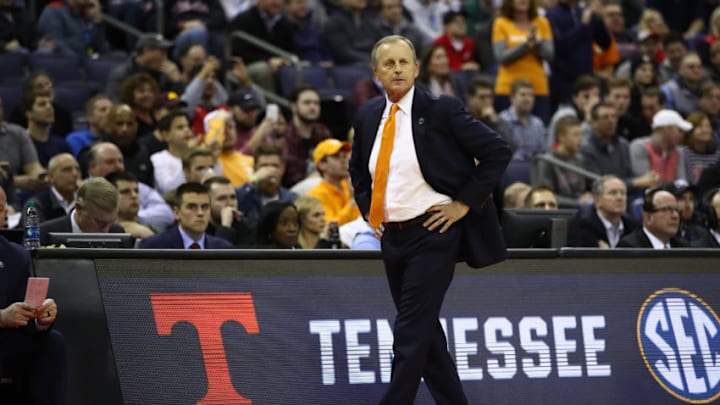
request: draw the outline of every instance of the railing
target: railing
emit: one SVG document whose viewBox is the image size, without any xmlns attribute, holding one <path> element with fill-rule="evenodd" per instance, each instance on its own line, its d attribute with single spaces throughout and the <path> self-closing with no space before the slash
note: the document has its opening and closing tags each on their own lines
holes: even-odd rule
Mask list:
<svg viewBox="0 0 720 405">
<path fill-rule="evenodd" d="M 562 168 L 580 175 L 594 181 L 602 177 L 602 176 L 570 163 L 565 162 L 557 158 L 550 154 L 546 153 L 547 154 L 541 154 L 537 156 L 537 159 L 542 160 L 552 165 Z"/>
</svg>

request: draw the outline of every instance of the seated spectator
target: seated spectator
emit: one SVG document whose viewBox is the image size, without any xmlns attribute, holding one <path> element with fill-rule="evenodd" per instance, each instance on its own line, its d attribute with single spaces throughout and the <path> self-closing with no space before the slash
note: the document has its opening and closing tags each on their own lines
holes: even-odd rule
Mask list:
<svg viewBox="0 0 720 405">
<path fill-rule="evenodd" d="M 645 192 L 642 210 L 642 227 L 622 237 L 617 247 L 664 249 L 687 247 L 687 243 L 676 236 L 679 229 L 679 211 L 677 201 L 673 194 L 661 188 L 652 188 Z"/>
<path fill-rule="evenodd" d="M 696 39 L 695 46 L 699 55 L 700 55 L 704 65 L 708 66 L 712 64 L 711 60 L 712 46 L 720 40 L 720 8 L 715 7 L 708 21 L 708 26 L 704 34 L 700 36 L 700 38 Z"/>
<path fill-rule="evenodd" d="M 700 87 L 700 97 L 697 105 L 699 111 L 705 113 L 709 118 L 715 140 L 720 142 L 720 82 L 708 81 Z"/>
<path fill-rule="evenodd" d="M 500 15 L 495 19 L 492 29 L 492 42 L 495 59 L 499 62 L 498 76 L 495 84 L 496 108 L 500 110 L 506 109 L 510 102 L 511 86 L 517 79 L 526 79 L 532 83 L 537 100 L 534 112 L 546 123 L 549 119 L 551 114 L 548 81 L 545 71 L 544 64 L 553 60 L 554 56 L 553 36 L 549 21 L 544 17 L 538 15 L 535 1 L 518 2 L 510 0 L 505 0 L 500 8 Z"/>
<path fill-rule="evenodd" d="M 81 178 L 81 171 L 78 163 L 70 153 L 61 153 L 50 159 L 48 166 L 48 179 L 50 183 L 50 188 L 39 193 L 29 199 L 25 206 L 26 209 L 29 202 L 33 202 L 38 213 L 40 222 L 46 221 L 67 215 L 71 212 L 74 207 Z M 25 224 L 25 214 L 26 210 L 24 208 L 21 223 Z"/>
<path fill-rule="evenodd" d="M 3 120 L 2 100 L 0 98 L 0 179 L 6 188 L 10 185 L 15 189 L 36 192 L 46 189 L 49 185 L 46 178 L 40 176 L 45 172 L 45 168 L 39 163 L 37 153 L 31 139 L 26 135 L 26 131 L 17 125 L 9 123 Z M 10 203 L 14 203 L 15 192 L 9 194 Z M 13 212 L 20 207 L 10 205 Z"/>
<path fill-rule="evenodd" d="M 293 29 L 291 24 L 282 12 L 283 0 L 258 0 L 256 5 L 243 12 L 230 22 L 228 28 L 229 32 L 240 30 L 263 40 L 285 51 L 294 53 L 296 49 L 293 39 Z M 279 57 L 245 41 L 233 41 L 232 56 L 241 57 L 246 65 L 249 74 L 253 81 L 263 88 L 276 93 L 275 76 L 280 66 L 290 63 L 285 58 Z"/>
<path fill-rule="evenodd" d="M 136 44 L 135 52 L 128 62 L 116 67 L 108 74 L 106 93 L 117 102 L 120 85 L 123 81 L 136 73 L 148 73 L 155 81 L 160 91 L 165 92 L 173 91 L 178 94 L 182 94 L 184 87 L 179 69 L 176 65 L 167 58 L 167 51 L 173 45 L 159 34 L 150 33 L 141 35 Z"/>
<path fill-rule="evenodd" d="M 627 189 L 633 192 L 658 185 L 661 181 L 659 173 L 651 170 L 635 176 L 630 159 L 630 148 L 628 143 L 624 138 L 618 137 L 616 132 L 617 124 L 617 114 L 615 108 L 612 104 L 602 102 L 594 106 L 590 114 L 592 122 L 592 134 L 588 142 L 581 148 L 581 152 L 585 169 L 600 175 L 613 175 L 623 180 L 626 184 Z"/>
<path fill-rule="evenodd" d="M 232 247 L 230 243 L 223 239 L 215 237 L 206 233 L 210 218 L 210 200 L 206 186 L 196 183 L 186 183 L 177 188 L 174 200 L 174 212 L 178 225 L 164 232 L 148 237 L 140 242 L 139 248 L 148 249 L 227 249 Z"/>
<path fill-rule="evenodd" d="M 420 70 L 416 82 L 417 86 L 426 90 L 435 96 L 446 95 L 464 98 L 460 88 L 460 84 L 450 75 L 449 60 L 444 47 L 440 44 L 431 45 L 423 51 L 420 60 Z"/>
<path fill-rule="evenodd" d="M 511 90 L 511 106 L 499 114 L 500 119 L 504 121 L 508 126 L 514 142 L 517 147 L 513 155 L 513 160 L 531 161 L 536 155 L 545 151 L 547 143 L 547 134 L 545 126 L 542 120 L 538 117 L 532 114 L 534 103 L 534 91 L 532 85 L 528 80 L 518 79 L 513 84 Z"/>
<path fill-rule="evenodd" d="M 275 143 L 281 146 L 279 142 L 275 142 L 278 138 L 282 138 L 282 134 L 274 140 L 273 135 L 277 129 L 280 120 L 284 121 L 282 114 L 278 114 L 278 123 L 266 116 L 258 126 L 257 121 L 260 105 L 253 91 L 240 90 L 231 94 L 227 103 L 233 118 L 236 129 L 236 140 L 235 149 L 245 154 L 249 155 L 253 154 L 256 147 L 261 144 L 266 143 Z"/>
<path fill-rule="evenodd" d="M 216 176 L 215 168 L 216 164 L 216 159 L 214 154 L 208 149 L 204 147 L 196 147 L 190 148 L 186 154 L 182 158 L 182 168 L 186 182 L 204 183 L 205 178 Z"/>
<path fill-rule="evenodd" d="M 70 149 L 64 138 L 52 133 L 51 132 L 51 126 L 54 120 L 54 112 L 51 100 L 50 93 L 43 91 L 34 91 L 29 93 L 24 94 L 22 102 L 28 124 L 27 133 L 31 139 L 37 153 L 38 159 L 41 165 L 47 166 L 50 158 L 60 153 L 70 153 Z"/>
<path fill-rule="evenodd" d="M 545 186 L 538 186 L 530 189 L 525 198 L 524 204 L 524 208 L 528 209 L 532 209 L 553 210 L 558 209 L 558 204 L 556 196 L 553 190 Z"/>
<path fill-rule="evenodd" d="M 158 125 L 158 129 L 167 144 L 167 149 L 156 153 L 150 156 L 153 167 L 154 175 L 154 187 L 159 193 L 164 194 L 175 189 L 180 185 L 187 182 L 183 171 L 182 158 L 193 145 L 196 141 L 192 133 L 188 117 L 184 112 L 178 111 L 173 111 L 161 119 Z"/>
<path fill-rule="evenodd" d="M 178 111 L 184 111 L 186 107 L 186 103 L 174 92 L 156 94 L 152 109 L 152 117 L 154 123 L 159 123 L 162 118 L 171 112 Z M 156 126 L 151 135 L 146 135 L 139 139 L 140 144 L 144 146 L 150 155 L 161 151 L 167 148 L 167 145 Z"/>
<path fill-rule="evenodd" d="M 677 78 L 672 79 L 663 85 L 660 89 L 665 93 L 667 108 L 675 110 L 683 115 L 687 115 L 697 110 L 698 101 L 700 94 L 700 88 L 706 80 L 706 74 L 699 57 L 694 51 L 682 58 Z"/>
<path fill-rule="evenodd" d="M 326 42 L 322 32 L 322 25 L 318 24 L 315 14 L 317 9 L 310 9 L 308 0 L 287 0 L 285 7 L 285 14 L 289 21 L 292 27 L 294 45 L 301 60 L 308 61 L 313 64 L 326 65 L 332 65 L 332 58 L 325 44 Z"/>
<path fill-rule="evenodd" d="M 662 41 L 665 58 L 658 66 L 659 83 L 665 83 L 673 79 L 677 79 L 682 61 L 689 51 L 688 44 L 681 34 L 676 32 L 670 32 L 664 37 Z"/>
<path fill-rule="evenodd" d="M 676 196 L 679 213 L 680 223 L 677 237 L 682 239 L 694 247 L 714 247 L 713 238 L 711 234 L 703 222 L 707 222 L 696 210 L 698 205 L 696 199 L 696 187 L 688 184 L 687 182 L 680 180 L 673 184 L 669 183 L 666 188 Z"/>
<path fill-rule="evenodd" d="M 143 239 L 153 235 L 157 232 L 149 226 L 144 225 L 138 222 L 138 215 L 140 207 L 139 200 L 139 188 L 137 178 L 132 173 L 125 171 L 111 173 L 105 178 L 117 188 L 119 196 L 118 213 L 115 223 L 122 226 L 125 232 L 129 233 L 136 239 Z"/>
<path fill-rule="evenodd" d="M 79 131 L 72 132 L 66 137 L 66 141 L 71 150 L 72 154 L 77 158 L 82 150 L 87 147 L 98 141 L 102 138 L 102 133 L 103 129 L 106 125 L 107 117 L 112 106 L 112 102 L 108 96 L 103 94 L 99 94 L 89 99 L 85 105 L 85 114 L 88 125 L 88 129 Z"/>
<path fill-rule="evenodd" d="M 307 249 L 328 248 L 328 231 L 322 204 L 319 200 L 313 197 L 302 197 L 295 201 L 295 206 L 298 212 L 299 221 L 298 246 L 302 249 Z"/>
<path fill-rule="evenodd" d="M 687 180 L 693 184 L 698 182 L 704 169 L 720 158 L 720 151 L 717 146 L 717 143 L 712 134 L 712 129 L 709 118 L 705 113 L 697 112 L 690 115 L 686 120 L 692 125 L 692 129 L 686 133 L 681 152 L 685 160 L 686 168 Z"/>
<path fill-rule="evenodd" d="M 122 152 L 125 169 L 131 172 L 137 176 L 139 181 L 146 184 L 154 184 L 154 172 L 152 163 L 149 154 L 142 144 L 139 143 L 137 137 L 137 122 L 134 111 L 127 104 L 120 104 L 112 107 L 108 115 L 105 131 L 105 140 L 109 141 L 116 145 Z"/>
<path fill-rule="evenodd" d="M 575 172 L 552 164 L 537 158 L 533 163 L 531 174 L 533 186 L 545 185 L 554 191 L 561 206 L 572 207 L 583 205 L 592 199 L 592 195 L 588 191 L 586 178 Z M 582 137 L 582 131 L 579 120 L 573 117 L 563 117 L 556 125 L 558 145 L 557 149 L 548 153 L 552 157 L 562 162 L 582 168 L 583 164 L 580 152 Z"/>
<path fill-rule="evenodd" d="M 252 93 L 258 109 L 263 110 L 266 108 L 266 101 L 263 90 L 260 86 L 253 82 L 247 70 L 245 63 L 241 57 L 233 57 L 231 61 L 233 66 L 225 72 L 225 84 L 228 95 L 239 91 L 243 94 L 248 92 Z"/>
<path fill-rule="evenodd" d="M 67 357 L 64 339 L 61 334 L 51 328 L 58 315 L 57 305 L 52 298 L 47 298 L 39 305 L 23 302 L 27 289 L 27 279 L 32 276 L 32 262 L 29 252 L 21 246 L 10 242 L 0 235 L 0 260 L 5 266 L 0 274 L 0 283 L 3 287 L 0 291 L 0 342 L 0 362 L 6 370 L 17 370 L 18 374 L 11 377 L 27 381 L 25 388 L 20 394 L 23 399 L 38 404 L 64 404 L 67 391 Z M 4 228 L 6 217 L 6 192 L 0 187 L 0 228 Z"/>
<path fill-rule="evenodd" d="M 223 54 L 224 50 L 219 38 L 224 34 L 227 23 L 225 13 L 218 0 L 194 0 L 190 1 L 180 0 L 169 0 L 165 5 L 164 10 L 153 9 L 154 13 L 161 12 L 168 18 L 165 28 L 165 34 L 167 38 L 174 38 L 174 48 L 173 59 L 178 60 L 181 48 L 190 43 L 202 44 L 206 51 L 219 56 Z M 157 18 L 156 14 L 152 13 L 146 17 L 152 21 Z"/>
<path fill-rule="evenodd" d="M 235 247 L 245 247 L 253 245 L 255 240 L 256 232 L 254 227 L 250 225 L 244 213 L 238 209 L 238 203 L 236 191 L 229 179 L 219 176 L 215 176 L 207 179 L 203 183 L 208 189 L 210 200 L 210 222 L 206 230 L 207 234 L 223 239 L 231 243 Z"/>
<path fill-rule="evenodd" d="M 336 65 L 353 65 L 366 66 L 370 59 L 370 53 L 375 43 L 383 36 L 368 9 L 368 4 L 366 0 L 341 0 L 343 9 L 330 16 L 324 28 L 323 33 L 327 43 L 327 47 Z"/>
<path fill-rule="evenodd" d="M 385 91 L 383 86 L 374 75 L 358 80 L 352 90 L 352 99 L 353 111 L 357 111 L 365 102 L 376 96 L 384 95 Z"/>
<path fill-rule="evenodd" d="M 602 10 L 603 16 L 603 21 L 612 37 L 617 45 L 618 52 L 623 60 L 633 53 L 635 49 L 635 37 L 626 24 L 624 13 L 626 11 L 619 1 L 606 1 Z"/>
<path fill-rule="evenodd" d="M 44 222 L 40 224 L 41 244 L 47 246 L 50 242 L 50 233 L 124 233 L 124 229 L 115 223 L 117 218 L 119 194 L 116 188 L 104 178 L 94 178 L 89 180 L 80 187 L 74 209 L 67 215 Z"/>
<path fill-rule="evenodd" d="M 571 246 L 599 248 L 615 248 L 621 238 L 635 230 L 640 225 L 626 214 L 627 200 L 627 188 L 622 180 L 612 175 L 606 175 L 594 181 L 592 187 L 593 205 L 591 209 L 580 210 L 570 225 Z"/>
<path fill-rule="evenodd" d="M 23 97 L 34 92 L 48 92 L 51 99 L 54 112 L 54 119 L 51 130 L 54 134 L 64 137 L 73 131 L 73 118 L 71 113 L 65 107 L 54 101 L 54 89 L 53 84 L 48 74 L 42 71 L 35 71 L 26 78 L 23 84 Z M 8 121 L 27 129 L 28 122 L 22 103 L 18 103 L 9 116 Z"/>
<path fill-rule="evenodd" d="M 649 87 L 642 91 L 639 99 L 640 101 L 639 108 L 641 109 L 637 113 L 632 110 L 632 103 L 630 112 L 634 118 L 632 124 L 628 140 L 633 140 L 637 138 L 646 136 L 652 133 L 652 121 L 655 114 L 661 110 L 666 108 L 665 103 L 665 94 L 656 87 Z"/>
<path fill-rule="evenodd" d="M 630 61 L 630 78 L 633 83 L 631 90 L 631 97 L 630 114 L 636 117 L 640 116 L 642 111 L 641 101 L 642 95 L 652 89 L 658 89 L 658 79 L 656 71 L 656 67 L 652 57 L 644 53 L 640 53 L 633 56 Z M 648 132 L 644 134 L 633 134 L 637 137 L 649 134 L 649 121 L 648 123 Z M 663 104 L 666 102 L 663 94 Z M 650 122 L 653 119 L 651 115 Z"/>
<path fill-rule="evenodd" d="M 499 118 L 494 107 L 493 83 L 485 77 L 476 76 L 470 83 L 467 98 L 467 104 L 468 112 L 475 118 L 501 135 L 505 141 L 509 143 L 514 153 L 518 145 L 516 145 L 509 127 L 507 123 Z"/>
<path fill-rule="evenodd" d="M 593 76 L 585 75 L 578 78 L 573 86 L 571 103 L 560 106 L 552 117 L 548 129 L 548 146 L 554 145 L 556 141 L 553 136 L 557 133 L 555 126 L 559 119 L 566 116 L 573 116 L 579 119 L 582 123 L 583 135 L 583 145 L 587 142 L 592 132 L 592 127 L 590 123 L 591 111 L 596 104 L 600 101 L 600 83 L 598 79 Z"/>
<path fill-rule="evenodd" d="M 54 51 L 55 45 L 51 39 L 39 35 L 35 21 L 29 10 L 24 4 L 18 3 L 13 0 L 0 0 L 0 8 L 3 12 L 0 15 L 0 52 L 17 53 L 27 53 L 36 51 L 40 53 L 48 53 Z"/>
<path fill-rule="evenodd" d="M 253 157 L 235 150 L 236 141 L 237 137 L 235 127 L 235 122 L 230 114 L 224 110 L 217 110 L 206 116 L 206 128 L 210 128 L 210 121 L 214 119 L 218 120 L 218 134 L 216 139 L 213 139 L 208 142 L 208 138 L 215 138 L 212 134 L 206 137 L 205 143 L 211 146 L 216 143 L 219 148 L 219 153 L 217 157 L 218 162 L 222 165 L 222 175 L 230 179 L 234 187 L 239 187 L 249 181 L 254 174 L 253 165 Z"/>
<path fill-rule="evenodd" d="M 252 226 L 257 225 L 263 206 L 270 201 L 278 200 L 294 202 L 299 196 L 281 185 L 285 168 L 281 150 L 271 145 L 261 145 L 256 149 L 254 157 L 254 175 L 251 180 L 237 188 L 237 199 L 239 209 Z"/>
<path fill-rule="evenodd" d="M 653 119 L 653 133 L 649 136 L 636 139 L 630 144 L 630 158 L 634 176 L 640 176 L 651 171 L 659 174 L 661 182 L 673 182 L 680 179 L 687 180 L 685 157 L 680 151 L 678 147 L 683 138 L 682 130 L 686 132 L 693 129 L 692 124 L 686 121 L 674 110 L 665 109 L 658 112 Z"/>
<path fill-rule="evenodd" d="M 713 239 L 710 242 L 710 246 L 716 248 L 720 247 L 720 223 L 717 218 L 720 218 L 720 189 L 711 195 L 708 200 L 710 203 L 708 209 L 712 211 L 708 213 L 709 217 L 713 218 L 713 220 L 708 221 L 709 231 Z"/>
<path fill-rule="evenodd" d="M 626 139 L 631 140 L 632 136 L 633 122 L 635 118 L 629 113 L 629 109 L 631 101 L 632 82 L 627 77 L 614 77 L 607 81 L 607 94 L 604 100 L 615 106 L 618 114 L 618 122 L 617 131 L 618 135 Z"/>
<path fill-rule="evenodd" d="M 144 183 L 138 182 L 140 203 L 140 210 L 138 215 L 140 223 L 157 227 L 159 229 L 163 229 L 175 221 L 172 210 L 168 206 L 158 192 Z M 93 145 L 90 149 L 88 155 L 88 173 L 90 177 L 104 177 L 111 173 L 126 170 L 122 154 L 120 150 L 115 144 L 107 142 L 102 142 Z"/>
<path fill-rule="evenodd" d="M 198 65 L 202 65 L 207 58 L 207 53 L 204 46 L 198 43 L 190 43 L 184 44 L 184 46 L 177 48 L 179 53 L 177 60 L 180 71 L 181 80 L 186 86 L 194 79 L 195 75 L 191 74 L 192 69 Z"/>
<path fill-rule="evenodd" d="M 156 123 L 152 114 L 155 101 L 159 93 L 159 89 L 156 81 L 148 73 L 136 73 L 126 79 L 121 83 L 119 91 L 119 100 L 121 104 L 125 104 L 131 107 L 137 122 L 137 126 L 136 130 L 138 138 L 143 138 L 151 135 L 155 131 Z"/>
<path fill-rule="evenodd" d="M 443 17 L 451 8 L 449 3 L 443 1 L 433 0 L 405 0 L 402 5 L 406 8 L 414 23 L 424 35 L 427 41 L 431 41 L 443 35 L 443 27 L 442 25 Z"/>
<path fill-rule="evenodd" d="M 276 249 L 294 249 L 298 248 L 297 240 L 298 240 L 299 219 L 297 210 L 291 201 L 271 201 L 263 207 L 258 224 L 256 243 L 261 247 Z"/>
<path fill-rule="evenodd" d="M 529 185 L 521 182 L 516 182 L 511 184 L 504 190 L 503 195 L 503 209 L 515 209 L 524 208 L 524 202 L 528 192 L 533 188 Z"/>
<path fill-rule="evenodd" d="M 282 183 L 286 187 L 291 187 L 306 177 L 312 170 L 312 163 L 310 159 L 310 152 L 320 142 L 331 137 L 330 130 L 323 124 L 319 122 L 321 111 L 320 95 L 315 88 L 308 86 L 301 86 L 294 91 L 290 98 L 291 104 L 292 117 L 288 124 L 287 130 L 284 137 L 283 152 L 283 159 L 286 164 L 286 168 Z"/>
<path fill-rule="evenodd" d="M 38 27 L 42 34 L 52 40 L 55 45 L 55 52 L 64 56 L 82 59 L 89 56 L 95 56 L 107 52 L 110 48 L 106 38 L 106 29 L 102 17 L 102 12 L 99 0 L 67 0 L 63 1 L 52 2 L 44 8 L 38 19 Z"/>
<path fill-rule="evenodd" d="M 187 105 L 186 109 L 193 118 L 198 108 L 205 114 L 226 103 L 228 99 L 228 95 L 223 85 L 218 81 L 217 76 L 219 71 L 220 61 L 211 55 L 204 63 L 196 65 L 191 71 L 193 78 L 186 88 L 181 98 Z"/>
<path fill-rule="evenodd" d="M 449 61 L 449 66 L 451 71 L 459 71 L 464 70 L 473 71 L 477 71 L 481 68 L 477 61 L 476 54 L 476 45 L 474 40 L 466 35 L 466 30 L 465 13 L 452 10 L 447 12 L 443 16 L 443 35 L 435 39 L 432 43 L 441 45 L 445 48 Z"/>
<path fill-rule="evenodd" d="M 710 48 L 710 57 L 709 62 L 707 66 L 710 78 L 716 82 L 720 82 L 720 41 L 716 41 Z"/>
<path fill-rule="evenodd" d="M 313 153 L 313 161 L 322 178 L 321 182 L 306 194 L 315 197 L 322 202 L 325 213 L 326 222 L 337 221 L 340 226 L 357 218 L 361 214 L 350 191 L 349 174 L 349 156 L 351 148 L 350 144 L 332 138 L 320 142 L 316 147 Z"/>
<path fill-rule="evenodd" d="M 403 36 L 409 40 L 417 50 L 423 49 L 423 47 L 431 42 L 431 38 L 427 38 L 415 25 L 412 21 L 406 20 L 403 11 L 403 5 L 401 0 L 380 0 L 380 10 L 376 22 L 382 37 L 392 35 L 399 35 Z"/>
</svg>

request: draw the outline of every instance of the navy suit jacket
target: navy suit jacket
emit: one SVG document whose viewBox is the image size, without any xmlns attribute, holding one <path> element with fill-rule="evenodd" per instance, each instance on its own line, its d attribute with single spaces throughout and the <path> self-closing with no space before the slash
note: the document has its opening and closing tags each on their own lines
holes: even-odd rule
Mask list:
<svg viewBox="0 0 720 405">
<path fill-rule="evenodd" d="M 576 217 L 571 220 L 569 233 L 568 231 L 569 246 L 582 247 L 597 248 L 600 240 L 609 243 L 606 230 L 603 224 L 598 216 L 597 209 L 593 207 L 592 209 L 586 210 L 581 210 Z M 628 217 L 622 216 L 623 228 L 623 232 L 621 238 L 638 228 L 641 224 Z"/>
<path fill-rule="evenodd" d="M 0 235 L 0 309 L 3 309 L 16 302 L 23 302 L 25 298 L 27 280 L 31 275 L 31 259 L 29 253 L 20 245 L 10 242 Z M 0 343 L 2 343 L 4 334 L 16 333 L 16 329 L 0 329 Z M 8 348 L 0 347 L 0 358 L 5 355 L 12 354 L 12 347 Z M 28 326 L 21 328 L 31 334 L 35 332 L 34 322 L 30 322 Z"/>
<path fill-rule="evenodd" d="M 617 247 L 630 248 L 653 248 L 652 243 L 644 232 L 642 227 L 639 228 L 623 237 L 622 237 Z M 687 243 L 680 238 L 674 237 L 669 240 L 671 248 L 676 248 L 689 247 Z"/>
<path fill-rule="evenodd" d="M 495 207 L 490 196 L 511 158 L 511 149 L 500 135 L 472 117 L 464 108 L 462 102 L 458 98 L 443 96 L 436 98 L 416 87 L 412 110 L 412 127 L 415 150 L 425 181 L 435 190 L 470 206 L 470 212 L 456 225 L 462 227 L 462 241 L 460 261 L 465 260 L 468 265 L 476 268 L 490 265 L 506 259 L 506 248 Z M 372 148 L 387 100 L 383 97 L 376 97 L 364 104 L 356 114 L 354 123 L 355 135 L 350 170 L 357 204 L 366 218 L 370 207 L 372 180 L 368 165 Z"/>
<path fill-rule="evenodd" d="M 70 215 L 74 215 L 74 211 L 71 211 L 70 214 L 44 222 L 40 224 L 40 231 L 41 245 L 49 245 L 50 243 L 49 233 L 73 233 L 71 219 Z M 108 233 L 126 233 L 123 227 L 117 224 L 112 224 L 109 229 Z"/>
<path fill-rule="evenodd" d="M 177 226 L 166 231 L 144 239 L 140 243 L 139 248 L 144 249 L 184 249 L 183 241 Z M 228 249 L 233 247 L 227 240 L 215 237 L 206 233 L 205 236 L 205 249 Z"/>
</svg>

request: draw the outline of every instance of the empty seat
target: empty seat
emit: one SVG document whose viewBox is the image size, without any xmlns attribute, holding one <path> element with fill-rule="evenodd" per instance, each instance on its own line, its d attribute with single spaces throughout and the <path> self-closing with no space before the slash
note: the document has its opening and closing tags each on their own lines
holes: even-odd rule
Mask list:
<svg viewBox="0 0 720 405">
<path fill-rule="evenodd" d="M 327 69 L 319 66 L 308 66 L 302 68 L 300 81 L 301 80 L 303 85 L 310 85 L 318 89 L 327 89 L 331 88 Z M 298 79 L 298 73 L 295 67 L 284 66 L 279 69 L 280 86 L 281 94 L 285 97 L 290 97 L 293 91 L 299 86 Z"/>
<path fill-rule="evenodd" d="M 61 83 L 67 81 L 77 81 L 84 80 L 80 62 L 77 58 L 56 55 L 40 54 L 30 54 L 28 61 L 31 71 L 41 70 L 47 73 L 55 84 Z"/>
<path fill-rule="evenodd" d="M 54 90 L 55 97 L 55 101 L 72 113 L 83 113 L 85 108 L 85 103 L 94 94 L 94 86 L 91 84 L 80 84 L 76 82 L 71 84 L 67 83 L 56 86 Z"/>
<path fill-rule="evenodd" d="M 27 56 L 26 54 L 18 53 L 14 53 L 0 53 L 0 77 L 3 81 L 18 80 L 22 80 L 26 74 Z"/>
<path fill-rule="evenodd" d="M 129 58 L 119 58 L 115 57 L 112 58 L 86 59 L 84 64 L 86 77 L 88 81 L 95 83 L 97 87 L 102 89 L 106 87 L 107 78 L 111 70 L 117 66 L 126 62 Z"/>
<path fill-rule="evenodd" d="M 16 106 L 20 104 L 22 96 L 22 84 L 19 80 L 17 83 L 0 83 L 0 98 L 2 99 L 4 114 L 5 117 L 9 117 L 14 110 Z"/>
<path fill-rule="evenodd" d="M 522 182 L 530 185 L 530 176 L 531 162 L 525 161 L 513 160 L 508 165 L 500 181 L 500 190 L 503 191 L 511 184 L 515 182 Z"/>
<path fill-rule="evenodd" d="M 365 68 L 349 66 L 339 66 L 332 68 L 331 72 L 335 88 L 352 91 L 356 83 L 365 78 L 372 76 L 372 72 L 369 68 Z"/>
</svg>

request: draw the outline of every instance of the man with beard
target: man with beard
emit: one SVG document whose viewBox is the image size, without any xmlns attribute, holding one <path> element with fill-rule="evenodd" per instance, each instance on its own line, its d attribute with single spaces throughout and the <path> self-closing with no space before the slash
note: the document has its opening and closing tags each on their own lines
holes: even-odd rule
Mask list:
<svg viewBox="0 0 720 405">
<path fill-rule="evenodd" d="M 70 148 L 64 139 L 58 135 L 52 134 L 50 130 L 55 118 L 51 95 L 48 91 L 32 91 L 25 94 L 23 100 L 23 107 L 28 123 L 27 131 L 33 143 L 41 165 L 46 166 L 51 158 L 60 153 L 70 153 Z"/>
<path fill-rule="evenodd" d="M 105 127 L 106 136 L 106 140 L 118 146 L 122 152 L 125 168 L 136 176 L 140 182 L 151 185 L 155 182 L 153 165 L 150 159 L 150 155 L 142 144 L 138 142 L 137 137 L 138 126 L 135 114 L 130 106 L 123 104 L 113 106 L 110 110 Z"/>
<path fill-rule="evenodd" d="M 286 187 L 291 187 L 305 178 L 312 168 L 309 158 L 311 150 L 320 142 L 331 137 L 330 130 L 323 124 L 318 122 L 321 112 L 320 96 L 315 88 L 310 86 L 301 86 L 294 91 L 291 97 L 291 104 L 292 118 L 288 125 L 285 135 L 285 142 L 283 148 L 283 155 L 286 165 L 286 170 L 281 183 Z"/>
<path fill-rule="evenodd" d="M 247 246 L 252 245 L 255 240 L 255 231 L 254 227 L 249 226 L 248 221 L 242 211 L 238 210 L 238 203 L 236 191 L 229 179 L 221 176 L 213 176 L 202 183 L 207 187 L 210 198 L 210 223 L 206 229 L 206 233 L 226 240 L 236 247 Z"/>
<path fill-rule="evenodd" d="M 210 200 L 207 188 L 201 184 L 195 183 L 186 183 L 178 187 L 174 200 L 174 211 L 178 226 L 156 235 L 152 236 L 141 241 L 139 247 L 146 249 L 224 249 L 231 248 L 230 243 L 225 240 L 206 234 L 210 218 Z"/>
<path fill-rule="evenodd" d="M 50 159 L 48 166 L 48 179 L 51 185 L 50 189 L 40 192 L 27 202 L 34 202 L 36 208 L 41 222 L 64 216 L 70 213 L 74 207 L 81 176 L 80 168 L 78 163 L 72 155 L 68 153 L 62 153 Z M 26 211 L 23 209 L 23 217 Z M 24 218 L 21 223 L 25 223 Z"/>
<path fill-rule="evenodd" d="M 263 206 L 269 202 L 276 200 L 294 202 L 299 196 L 280 185 L 280 181 L 283 177 L 285 166 L 280 149 L 272 145 L 261 145 L 255 150 L 254 163 L 255 174 L 251 180 L 237 189 L 237 194 L 238 208 L 245 216 L 251 225 L 255 226 L 259 220 Z"/>
<path fill-rule="evenodd" d="M 119 171 L 107 175 L 106 179 L 116 187 L 119 195 L 118 212 L 116 224 L 122 226 L 126 233 L 130 233 L 135 239 L 142 239 L 153 235 L 156 232 L 151 227 L 138 223 L 138 215 L 140 207 L 139 188 L 137 179 L 132 173 L 125 171 Z"/>
<path fill-rule="evenodd" d="M 276 121 L 267 115 L 258 126 L 257 121 L 259 113 L 260 103 L 254 92 L 249 89 L 240 89 L 230 95 L 227 104 L 234 120 L 236 134 L 236 142 L 234 145 L 234 149 L 248 155 L 252 155 L 258 145 L 265 143 L 274 143 L 279 146 L 281 145 L 285 130 L 280 126 L 284 127 L 285 121 L 283 115 L 279 113 Z"/>
</svg>

